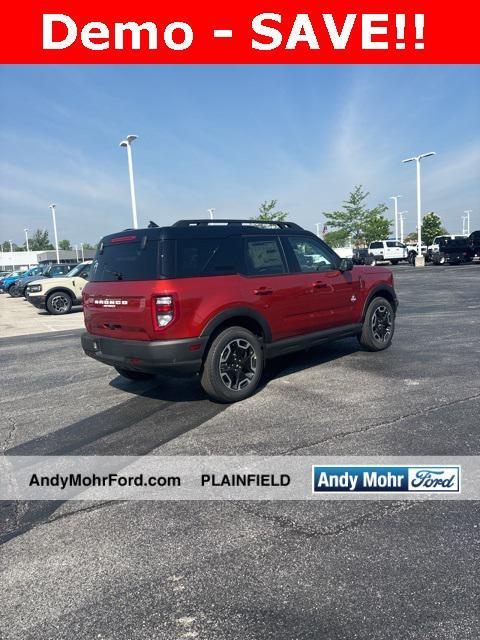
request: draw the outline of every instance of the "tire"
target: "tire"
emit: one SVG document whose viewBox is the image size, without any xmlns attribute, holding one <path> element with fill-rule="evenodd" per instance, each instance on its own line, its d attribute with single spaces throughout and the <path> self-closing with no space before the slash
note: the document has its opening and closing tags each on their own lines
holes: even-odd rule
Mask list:
<svg viewBox="0 0 480 640">
<path fill-rule="evenodd" d="M 440 255 L 439 253 L 436 253 L 432 255 L 432 263 L 435 265 L 444 265 L 446 262 L 445 257 Z"/>
<path fill-rule="evenodd" d="M 9 292 L 10 296 L 15 297 L 12 294 L 13 291 L 16 286 L 14 282 L 13 284 L 12 284 L 8 287 L 7 292 L 8 294 Z"/>
<path fill-rule="evenodd" d="M 399 260 L 395 259 L 394 260 L 390 260 L 392 266 L 393 265 L 397 265 L 399 262 Z"/>
<path fill-rule="evenodd" d="M 154 374 L 143 372 L 131 370 L 123 369 L 118 367 L 114 367 L 118 374 L 130 380 L 135 381 L 141 381 L 148 380 L 154 377 Z"/>
<path fill-rule="evenodd" d="M 262 375 L 264 363 L 262 347 L 260 341 L 253 333 L 242 327 L 229 327 L 215 337 L 208 350 L 201 375 L 201 384 L 206 393 L 214 400 L 223 403 L 233 403 L 244 399 L 253 394 L 258 385 Z"/>
<path fill-rule="evenodd" d="M 10 296 L 14 298 L 21 297 L 22 294 L 20 289 L 17 286 L 13 285 L 9 288 L 9 292 Z"/>
<path fill-rule="evenodd" d="M 394 333 L 395 325 L 395 312 L 390 302 L 382 297 L 376 297 L 370 303 L 366 312 L 361 333 L 358 337 L 360 344 L 369 351 L 379 351 L 388 348 L 391 344 Z M 385 321 L 381 320 L 385 317 Z"/>
<path fill-rule="evenodd" d="M 72 297 L 67 293 L 63 291 L 58 291 L 50 294 L 47 299 L 46 304 L 46 308 L 49 313 L 53 315 L 63 315 L 69 313 L 71 310 L 73 303 Z"/>
<path fill-rule="evenodd" d="M 372 255 L 371 254 L 369 261 L 365 264 L 368 264 L 370 266 L 376 266 L 376 260 L 374 256 Z"/>
<path fill-rule="evenodd" d="M 411 251 L 408 255 L 408 263 L 412 265 L 416 264 L 415 263 L 415 259 L 417 254 L 415 251 Z"/>
</svg>

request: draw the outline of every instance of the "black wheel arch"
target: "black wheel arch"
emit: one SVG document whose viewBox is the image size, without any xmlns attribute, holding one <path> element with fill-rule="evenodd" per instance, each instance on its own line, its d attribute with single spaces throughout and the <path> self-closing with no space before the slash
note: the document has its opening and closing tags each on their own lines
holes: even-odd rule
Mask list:
<svg viewBox="0 0 480 640">
<path fill-rule="evenodd" d="M 378 297 L 382 297 L 389 301 L 392 305 L 395 312 L 398 306 L 398 300 L 395 293 L 394 289 L 389 284 L 383 283 L 374 287 L 370 292 L 364 304 L 362 312 L 362 322 L 365 318 L 366 312 L 369 306 L 373 299 Z"/>
<path fill-rule="evenodd" d="M 45 299 L 48 300 L 51 296 L 52 295 L 56 293 L 64 293 L 68 294 L 71 299 L 73 304 L 75 303 L 76 297 L 74 293 L 70 290 L 68 288 L 62 287 L 57 287 L 53 289 L 48 291 L 45 295 Z"/>
<path fill-rule="evenodd" d="M 200 335 L 203 336 L 211 336 L 215 334 L 219 331 L 230 326 L 241 326 L 251 331 L 265 342 L 272 342 L 272 335 L 270 327 L 265 318 L 258 312 L 248 307 L 235 307 L 222 311 L 212 318 L 205 326 Z"/>
</svg>

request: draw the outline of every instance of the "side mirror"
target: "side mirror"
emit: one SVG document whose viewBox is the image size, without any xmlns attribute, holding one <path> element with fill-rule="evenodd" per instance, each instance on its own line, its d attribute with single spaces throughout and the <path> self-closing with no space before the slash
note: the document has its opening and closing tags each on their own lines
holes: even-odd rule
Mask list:
<svg viewBox="0 0 480 640">
<path fill-rule="evenodd" d="M 342 258 L 340 262 L 339 269 L 342 272 L 348 271 L 352 270 L 354 265 L 352 260 L 348 258 Z"/>
</svg>

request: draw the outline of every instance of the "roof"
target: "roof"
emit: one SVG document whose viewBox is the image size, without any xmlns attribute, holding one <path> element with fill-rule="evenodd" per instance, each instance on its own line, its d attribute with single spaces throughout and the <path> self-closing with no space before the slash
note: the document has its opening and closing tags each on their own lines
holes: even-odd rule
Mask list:
<svg viewBox="0 0 480 640">
<path fill-rule="evenodd" d="M 235 235 L 244 235 L 248 234 L 269 235 L 273 233 L 280 235 L 308 235 L 318 237 L 311 232 L 304 229 L 295 223 L 291 222 L 268 222 L 244 219 L 211 220 L 197 219 L 181 220 L 170 226 L 163 227 L 153 226 L 143 229 L 126 229 L 104 237 L 103 242 L 115 242 L 115 239 L 125 237 L 125 241 L 148 237 L 167 239 L 194 237 L 225 237 Z"/>
</svg>

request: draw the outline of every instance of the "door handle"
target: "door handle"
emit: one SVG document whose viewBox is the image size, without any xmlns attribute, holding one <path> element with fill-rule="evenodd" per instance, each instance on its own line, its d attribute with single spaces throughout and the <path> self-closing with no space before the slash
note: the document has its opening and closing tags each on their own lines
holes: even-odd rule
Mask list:
<svg viewBox="0 0 480 640">
<path fill-rule="evenodd" d="M 265 287 L 261 287 L 257 289 L 252 290 L 255 295 L 269 295 L 273 294 L 273 290 Z"/>
<path fill-rule="evenodd" d="M 328 286 L 327 283 L 321 281 L 317 281 L 313 283 L 313 287 L 316 288 L 325 288 Z"/>
</svg>

